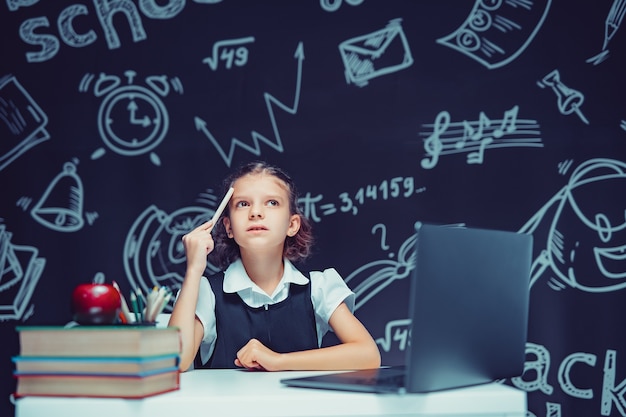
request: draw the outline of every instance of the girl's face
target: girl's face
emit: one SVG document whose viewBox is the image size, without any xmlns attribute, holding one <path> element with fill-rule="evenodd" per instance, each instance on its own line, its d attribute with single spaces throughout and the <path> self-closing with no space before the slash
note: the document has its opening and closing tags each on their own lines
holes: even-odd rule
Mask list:
<svg viewBox="0 0 626 417">
<path fill-rule="evenodd" d="M 264 251 L 279 250 L 281 255 L 287 235 L 292 237 L 298 232 L 300 225 L 300 216 L 296 214 L 291 214 L 289 206 L 289 194 L 284 183 L 274 176 L 265 174 L 250 174 L 237 179 L 234 184 L 234 193 L 230 201 L 230 215 L 224 218 L 224 224 L 229 237 L 234 238 L 242 251 L 247 250 Z"/>
</svg>

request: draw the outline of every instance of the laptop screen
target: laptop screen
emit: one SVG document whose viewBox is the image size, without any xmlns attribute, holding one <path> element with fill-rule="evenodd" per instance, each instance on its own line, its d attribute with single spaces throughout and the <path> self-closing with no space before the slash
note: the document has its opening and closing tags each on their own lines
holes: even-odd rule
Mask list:
<svg viewBox="0 0 626 417">
<path fill-rule="evenodd" d="M 406 366 L 327 374 L 305 377 L 283 379 L 283 383 L 292 386 L 366 392 L 416 392 L 423 393 L 476 385 L 521 375 L 524 368 L 527 331 L 532 249 L 532 236 L 505 231 L 425 224 L 417 222 L 415 226 L 416 237 L 414 263 L 411 276 L 408 312 L 410 320 L 410 341 L 406 349 Z"/>
<path fill-rule="evenodd" d="M 522 374 L 525 360 L 532 248 L 532 236 L 505 231 L 425 224 L 417 222 L 415 226 L 417 235 L 415 265 L 411 278 L 411 289 L 409 305 L 411 339 L 407 354 L 407 392 L 423 392 L 482 383 Z"/>
</svg>

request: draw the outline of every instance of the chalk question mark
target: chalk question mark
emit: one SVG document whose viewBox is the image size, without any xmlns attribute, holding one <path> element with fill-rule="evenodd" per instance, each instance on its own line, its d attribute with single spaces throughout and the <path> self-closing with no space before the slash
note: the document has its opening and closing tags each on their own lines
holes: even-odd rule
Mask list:
<svg viewBox="0 0 626 417">
<path fill-rule="evenodd" d="M 381 249 L 385 250 L 389 249 L 389 245 L 387 245 L 386 240 L 386 227 L 384 224 L 380 223 L 375 225 L 374 225 L 371 230 L 371 234 L 375 234 L 377 229 L 381 229 Z"/>
</svg>

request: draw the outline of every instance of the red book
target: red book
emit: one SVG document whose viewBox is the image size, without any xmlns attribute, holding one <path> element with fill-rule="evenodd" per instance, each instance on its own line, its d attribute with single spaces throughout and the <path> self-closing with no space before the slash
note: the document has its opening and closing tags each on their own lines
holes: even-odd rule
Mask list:
<svg viewBox="0 0 626 417">
<path fill-rule="evenodd" d="M 143 398 L 167 392 L 179 390 L 180 374 L 178 369 L 168 370 L 168 371 L 152 373 L 145 375 L 100 375 L 76 374 L 72 375 L 56 374 L 14 374 L 17 379 L 16 397 L 35 396 L 106 397 L 136 399 Z"/>
</svg>

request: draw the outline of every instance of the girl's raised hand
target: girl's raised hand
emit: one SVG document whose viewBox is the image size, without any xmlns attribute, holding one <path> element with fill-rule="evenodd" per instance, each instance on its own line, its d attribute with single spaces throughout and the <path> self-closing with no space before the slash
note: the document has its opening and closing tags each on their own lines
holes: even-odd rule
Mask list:
<svg viewBox="0 0 626 417">
<path fill-rule="evenodd" d="M 188 267 L 192 266 L 196 266 L 202 270 L 203 272 L 206 267 L 206 257 L 214 248 L 214 242 L 211 233 L 214 225 L 212 219 L 202 224 L 183 236 L 182 239 L 186 254 Z"/>
</svg>

